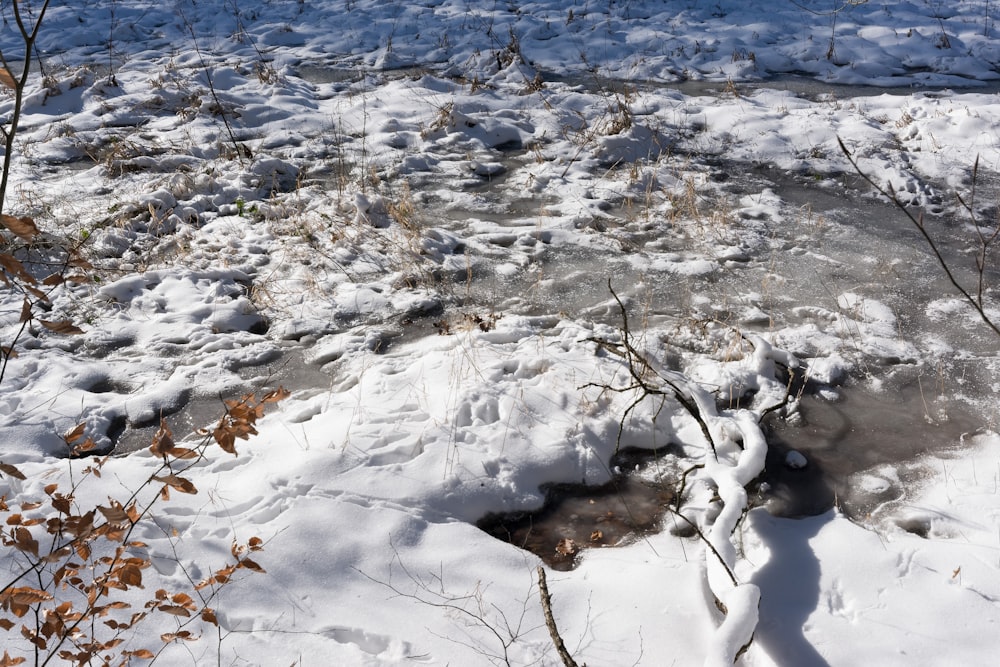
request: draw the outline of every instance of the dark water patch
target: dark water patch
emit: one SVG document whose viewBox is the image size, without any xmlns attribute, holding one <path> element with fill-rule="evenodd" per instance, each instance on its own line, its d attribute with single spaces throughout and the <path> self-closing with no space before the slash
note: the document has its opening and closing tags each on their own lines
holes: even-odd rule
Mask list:
<svg viewBox="0 0 1000 667">
<path fill-rule="evenodd" d="M 878 392 L 859 386 L 840 392 L 834 401 L 814 394 L 801 398 L 801 423 L 793 424 L 778 421 L 768 424 L 768 451 L 761 495 L 772 514 L 789 517 L 821 515 L 836 505 L 849 517 L 862 519 L 878 505 L 902 495 L 907 485 L 916 482 L 912 467 L 904 465 L 924 454 L 959 446 L 963 436 L 984 427 L 983 419 L 962 404 L 928 396 L 917 382 Z M 878 487 L 864 488 L 851 482 L 857 474 L 884 465 L 896 471 Z M 797 468 L 788 465 L 787 455 L 794 450 L 805 457 L 806 466 Z"/>
<path fill-rule="evenodd" d="M 160 424 L 160 418 L 164 418 L 173 433 L 175 441 L 200 439 L 199 430 L 214 427 L 226 413 L 227 407 L 225 401 L 237 399 L 246 394 L 254 393 L 259 397 L 281 385 L 292 392 L 331 386 L 331 376 L 321 369 L 322 363 L 311 363 L 305 360 L 302 348 L 296 347 L 287 350 L 276 350 L 263 355 L 255 364 L 236 364 L 231 370 L 238 370 L 243 383 L 233 388 L 224 395 L 210 395 L 194 391 L 186 391 L 174 404 L 167 406 L 153 419 L 145 420 L 139 423 L 120 424 L 113 426 L 114 434 L 107 433 L 114 444 L 114 454 L 124 455 L 148 448 Z"/>
<path fill-rule="evenodd" d="M 821 79 L 809 72 L 777 72 L 766 78 L 742 81 L 724 80 L 696 80 L 688 79 L 666 80 L 634 79 L 626 81 L 587 73 L 541 73 L 545 82 L 562 83 L 583 88 L 591 92 L 602 92 L 623 94 L 634 89 L 664 91 L 673 91 L 691 97 L 749 96 L 763 90 L 787 91 L 799 97 L 815 102 L 862 97 L 874 97 L 884 95 L 904 96 L 918 93 L 928 96 L 939 96 L 958 93 L 979 93 L 992 94 L 1000 92 L 1000 82 L 955 78 L 954 85 L 928 85 L 915 81 L 912 75 L 921 73 L 918 69 L 909 69 L 906 77 L 886 77 L 879 82 L 883 85 L 866 85 L 834 83 Z"/>
<path fill-rule="evenodd" d="M 116 393 L 125 395 L 133 392 L 135 387 L 127 383 L 116 380 L 109 377 L 105 377 L 98 380 L 86 389 L 89 393 Z"/>
<path fill-rule="evenodd" d="M 620 452 L 610 463 L 615 474 L 611 481 L 601 485 L 571 484 L 551 484 L 542 488 L 545 494 L 543 506 L 539 510 L 488 514 L 476 523 L 477 527 L 495 537 L 538 555 L 552 569 L 566 571 L 575 567 L 582 552 L 589 548 L 622 546 L 660 530 L 668 506 L 673 502 L 677 480 L 674 475 L 649 475 L 659 469 L 656 462 L 670 451 L 669 447 L 655 453 L 648 450 L 631 449 Z"/>
<path fill-rule="evenodd" d="M 114 453 L 119 456 L 147 449 L 152 443 L 153 438 L 159 427 L 161 418 L 171 430 L 176 441 L 193 438 L 198 429 L 214 426 L 226 411 L 226 406 L 221 397 L 211 397 L 197 396 L 193 398 L 189 397 L 184 404 L 171 411 L 158 415 L 155 419 L 131 424 L 121 424 L 117 431 L 117 437 L 112 437 L 112 432 L 107 433 L 114 443 Z"/>
</svg>

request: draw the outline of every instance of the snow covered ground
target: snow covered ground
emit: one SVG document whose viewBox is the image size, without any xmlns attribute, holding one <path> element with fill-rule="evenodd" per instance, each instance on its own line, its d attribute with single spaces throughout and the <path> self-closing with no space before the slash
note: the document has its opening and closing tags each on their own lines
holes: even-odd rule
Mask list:
<svg viewBox="0 0 1000 667">
<path fill-rule="evenodd" d="M 270 408 L 236 458 L 217 449 L 188 473 L 199 495 L 172 494 L 137 535 L 154 567 L 144 572 L 145 591 L 184 589 L 226 563 L 233 541 L 264 540 L 254 559 L 268 572 L 240 577 L 212 599 L 220 627 L 160 614 L 124 634 L 120 650 L 159 649 L 163 632 L 197 628 L 201 641 L 168 643 L 155 662 L 173 665 L 560 665 L 543 620 L 534 556 L 475 527 L 486 514 L 538 509 L 550 484 L 609 482 L 621 447 L 666 451 L 643 475 L 678 494 L 661 530 L 620 545 L 582 549 L 576 568 L 547 576 L 556 623 L 577 663 L 593 665 L 977 665 L 993 661 L 1000 610 L 1000 436 L 994 433 L 999 342 L 944 279 L 927 246 L 897 210 L 872 195 L 838 146 L 841 139 L 863 170 L 921 211 L 957 276 L 974 290 L 978 232 L 960 196 L 989 234 L 996 228 L 1000 165 L 1000 51 L 990 2 L 566 2 L 196 1 L 89 0 L 52 4 L 37 42 L 42 67 L 29 87 L 4 213 L 33 216 L 47 242 L 16 252 L 41 278 L 71 245 L 91 262 L 84 281 L 51 287 L 49 321 L 71 320 L 84 333 L 66 336 L 34 324 L 19 338 L 22 293 L 0 293 L 0 341 L 16 348 L 0 383 L 0 458 L 26 476 L 0 478 L 9 505 L 45 498 L 47 484 L 77 481 L 87 461 L 69 461 L 63 434 L 78 424 L 113 458 L 77 492 L 81 506 L 128 498 L 160 465 L 147 446 L 162 415 L 190 443 L 225 410 L 222 400 L 284 386 L 293 394 Z M 796 474 L 835 494 L 814 516 L 786 517 Z M 13 64 L 19 43 L 9 21 L 0 35 L 0 49 Z M 11 656 L 35 657 L 15 627 L 4 646 Z M 879 402 L 901 406 L 890 423 L 869 405 Z M 834 425 L 815 404 L 843 406 Z M 11 551 L 2 567 L 16 574 L 21 559 Z M 637 378 L 663 395 L 640 396 Z M 766 451 L 771 427 L 785 443 Z M 627 364 L 626 342 L 645 360 Z M 1000 316 L 989 288 L 985 311 Z"/>
</svg>

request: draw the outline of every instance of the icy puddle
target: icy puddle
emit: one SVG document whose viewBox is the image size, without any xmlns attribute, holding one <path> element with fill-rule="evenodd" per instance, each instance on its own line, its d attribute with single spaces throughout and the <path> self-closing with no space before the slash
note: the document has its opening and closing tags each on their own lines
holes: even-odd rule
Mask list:
<svg viewBox="0 0 1000 667">
<path fill-rule="evenodd" d="M 802 397 L 801 417 L 795 426 L 776 419 L 768 431 L 769 452 L 764 472 L 751 486 L 753 504 L 765 506 L 772 515 L 793 518 L 822 515 L 835 506 L 851 519 L 864 523 L 877 507 L 905 498 L 907 488 L 919 482 L 924 468 L 912 464 L 921 455 L 957 447 L 981 427 L 981 420 L 956 403 L 946 404 L 923 397 L 917 384 L 878 394 L 862 388 L 844 390 L 834 399 L 811 395 Z M 616 476 L 605 485 L 555 484 L 543 488 L 546 502 L 538 510 L 488 514 L 476 526 L 496 538 L 536 554 L 553 570 L 571 570 L 587 549 L 624 546 L 667 528 L 681 537 L 693 534 L 682 522 L 670 518 L 679 483 L 671 455 L 656 457 L 644 450 L 628 450 L 610 462 Z M 900 526 L 917 534 L 924 526 L 918 522 Z"/>
<path fill-rule="evenodd" d="M 773 514 L 792 517 L 818 515 L 837 505 L 850 519 L 863 520 L 879 505 L 905 498 L 907 488 L 919 483 L 922 468 L 911 464 L 923 455 L 957 448 L 984 427 L 983 420 L 957 402 L 936 400 L 915 383 L 878 393 L 859 387 L 842 390 L 834 401 L 815 395 L 802 397 L 800 424 L 792 425 L 775 419 L 768 432 L 769 450 L 760 497 Z M 794 451 L 804 456 L 805 467 L 788 466 L 788 453 Z"/>
<path fill-rule="evenodd" d="M 611 462 L 616 474 L 612 480 L 600 486 L 580 484 L 554 484 L 544 488 L 545 500 L 543 507 L 533 511 L 488 514 L 476 523 L 477 527 L 495 537 L 536 554 L 552 569 L 564 571 L 572 569 L 585 549 L 623 546 L 662 529 L 669 505 L 674 501 L 675 475 L 665 473 L 666 459 L 656 459 L 650 451 L 630 450 L 620 454 Z"/>
</svg>

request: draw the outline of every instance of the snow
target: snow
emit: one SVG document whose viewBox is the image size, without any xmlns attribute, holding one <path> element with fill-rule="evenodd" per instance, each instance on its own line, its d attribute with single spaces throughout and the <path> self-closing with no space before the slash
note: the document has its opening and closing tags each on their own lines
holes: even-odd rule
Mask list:
<svg viewBox="0 0 1000 667">
<path fill-rule="evenodd" d="M 72 245 L 91 263 L 82 281 L 50 285 L 48 321 L 71 320 L 84 333 L 63 336 L 33 321 L 19 337 L 22 292 L 0 293 L 0 335 L 15 348 L 0 381 L 0 457 L 27 477 L 0 477 L 0 492 L 11 505 L 45 498 L 47 484 L 76 485 L 79 505 L 157 496 L 160 459 L 145 448 L 162 416 L 187 445 L 226 411 L 225 399 L 284 386 L 293 394 L 269 409 L 235 457 L 215 448 L 186 473 L 199 494 L 172 493 L 135 535 L 152 563 L 141 589 L 125 593 L 139 606 L 157 589 L 182 590 L 226 564 L 233 543 L 261 537 L 263 573 L 242 572 L 212 600 L 221 630 L 202 624 L 200 641 L 169 643 L 156 663 L 249 665 L 560 664 L 543 619 L 534 570 L 543 560 L 475 527 L 486 514 L 539 509 L 551 484 L 606 484 L 620 449 L 667 450 L 662 474 L 684 479 L 684 493 L 658 531 L 612 547 L 583 549 L 575 569 L 549 575 L 553 612 L 567 647 L 581 665 L 966 665 L 992 662 L 1000 609 L 1000 438 L 995 432 L 997 341 L 944 279 L 919 234 L 854 176 L 840 140 L 864 171 L 921 212 L 961 280 L 975 291 L 977 239 L 992 233 L 1000 162 L 1000 53 L 990 3 L 852 2 L 833 15 L 828 2 L 508 3 L 328 1 L 200 3 L 95 0 L 51 6 L 37 44 L 45 72 L 28 86 L 4 213 L 33 216 L 46 241 L 17 255 L 44 278 Z M 833 402 L 859 388 L 900 395 L 917 384 L 923 405 L 911 424 L 914 452 L 851 474 L 842 482 L 855 491 L 816 517 L 774 517 L 766 477 L 775 464 L 791 475 L 827 474 L 805 448 L 788 448 L 771 463 L 764 419 L 808 420 L 803 393 Z M 61 436 L 81 422 L 101 452 L 118 448 L 95 478 Z M 123 649 L 155 648 L 179 620 L 156 614 L 123 637 Z M 976 415 L 976 429 L 936 442 L 929 423 L 946 420 L 956 404 Z M 31 645 L 11 630 L 5 650 L 31 658 Z M 3 54 L 18 52 L 9 19 L 0 37 Z M 649 364 L 628 368 L 627 344 Z M 984 292 L 986 312 L 997 313 L 992 284 Z M 3 94 L 0 117 L 9 118 L 14 98 Z M 639 379 L 661 392 L 641 396 Z M 17 572 L 13 550 L 2 567 Z"/>
</svg>

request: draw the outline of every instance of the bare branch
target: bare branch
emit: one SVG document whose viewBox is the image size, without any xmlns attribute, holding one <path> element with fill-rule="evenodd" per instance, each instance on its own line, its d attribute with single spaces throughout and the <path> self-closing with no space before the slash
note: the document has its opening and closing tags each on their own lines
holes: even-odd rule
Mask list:
<svg viewBox="0 0 1000 667">
<path fill-rule="evenodd" d="M 1000 325 L 994 322 L 985 311 L 982 301 L 982 285 L 980 289 L 978 299 L 968 292 L 959 282 L 951 270 L 941 253 L 936 242 L 930 235 L 923 220 L 923 214 L 914 215 L 898 197 L 892 187 L 884 187 L 875 182 L 872 177 L 863 171 L 842 140 L 838 136 L 838 142 L 842 151 L 855 171 L 878 192 L 890 200 L 897 208 L 903 212 L 911 223 L 921 234 L 951 284 L 974 309 L 983 321 L 996 335 L 1000 337 Z M 977 264 L 984 264 L 979 270 L 982 278 L 985 261 L 985 254 L 983 254 L 981 263 L 977 258 Z"/>
<path fill-rule="evenodd" d="M 579 667 L 566 648 L 558 629 L 551 608 L 551 597 L 547 585 L 545 572 L 543 566 L 539 565 L 536 570 L 538 579 L 538 585 L 545 623 L 557 652 L 565 667 Z"/>
</svg>

